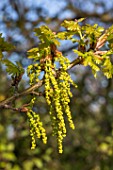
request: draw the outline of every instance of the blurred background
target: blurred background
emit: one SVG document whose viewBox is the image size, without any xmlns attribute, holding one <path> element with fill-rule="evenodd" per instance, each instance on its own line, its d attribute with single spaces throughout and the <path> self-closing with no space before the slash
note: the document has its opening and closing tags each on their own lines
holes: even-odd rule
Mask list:
<svg viewBox="0 0 113 170">
<path fill-rule="evenodd" d="M 41 97 L 37 100 L 37 104 L 35 107 L 36 111 L 41 115 L 41 119 L 46 127 L 48 136 L 48 143 L 45 147 L 40 140 L 37 140 L 37 147 L 34 151 L 30 149 L 31 141 L 29 134 L 29 123 L 25 114 L 11 111 L 9 110 L 0 110 L 0 169 L 3 170 L 113 170 L 113 79 L 108 80 L 99 72 L 97 79 L 94 78 L 89 67 L 86 68 L 82 66 L 75 66 L 70 71 L 72 78 L 78 85 L 78 90 L 72 87 L 73 97 L 70 104 L 73 118 L 76 128 L 74 131 L 70 130 L 67 123 L 67 136 L 64 140 L 64 151 L 62 155 L 58 154 L 56 139 L 51 136 L 51 132 L 50 121 L 48 113 L 48 109 L 44 99 Z M 106 1 L 106 0 L 63 0 L 26 0 L 0 0 L 0 31 L 7 41 L 15 45 L 17 47 L 10 54 L 4 53 L 4 55 L 14 62 L 19 60 L 25 69 L 33 62 L 27 59 L 27 52 L 30 48 L 38 46 L 38 42 L 33 32 L 34 28 L 44 24 L 49 26 L 52 30 L 57 32 L 62 30 L 61 24 L 64 19 L 72 20 L 82 18 L 80 17 L 86 18 L 85 23 L 94 24 L 96 23 L 106 28 L 106 29 L 113 24 L 113 0 Z M 0 66 L 0 101 L 13 94 L 10 76 L 7 76 L 4 67 Z M 74 46 L 70 41 L 62 41 L 60 49 L 64 55 L 68 56 L 72 61 L 75 56 L 71 51 Z M 18 107 L 25 103 L 29 102 L 31 96 L 27 96 L 22 99 L 19 99 L 14 102 L 14 106 Z M 28 86 L 28 80 L 25 73 L 23 79 L 18 90 L 21 90 Z"/>
</svg>

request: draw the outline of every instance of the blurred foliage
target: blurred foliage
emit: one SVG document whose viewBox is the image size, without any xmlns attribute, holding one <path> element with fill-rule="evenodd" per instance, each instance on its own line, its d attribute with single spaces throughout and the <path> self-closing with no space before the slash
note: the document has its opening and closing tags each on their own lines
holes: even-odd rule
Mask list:
<svg viewBox="0 0 113 170">
<path fill-rule="evenodd" d="M 2 38 L 2 34 L 0 34 L 0 60 L 1 60 L 3 56 L 2 52 L 7 51 L 9 51 L 13 49 L 14 48 L 13 45 L 12 45 L 4 40 L 4 38 Z"/>
<path fill-rule="evenodd" d="M 77 66 L 70 71 L 72 78 L 77 84 L 79 88 L 77 89 L 71 88 L 73 95 L 70 105 L 76 127 L 74 131 L 68 130 L 67 134 L 68 136 L 64 141 L 64 152 L 62 155 L 58 155 L 56 148 L 56 143 L 55 138 L 49 139 L 47 147 L 37 140 L 37 146 L 36 150 L 30 150 L 29 123 L 28 125 L 27 116 L 23 113 L 18 113 L 7 110 L 0 110 L 0 170 L 35 170 L 39 169 L 46 170 L 83 170 L 109 170 L 113 169 L 113 91 L 113 80 L 108 78 L 108 80 L 99 73 L 96 80 L 92 75 L 90 68 L 81 68 L 81 66 Z M 100 26 L 109 27 L 113 21 L 112 13 L 113 7 L 113 0 L 107 2 L 103 0 L 98 1 L 94 0 L 93 2 L 90 0 L 85 1 L 79 0 L 80 1 L 69 0 L 58 2 L 55 0 L 51 1 L 47 1 L 46 8 L 44 5 L 45 1 L 41 6 L 35 1 L 29 1 L 26 4 L 24 0 L 7 0 L 1 2 L 0 8 L 1 12 L 1 26 L 0 30 L 9 42 L 12 42 L 17 48 L 12 51 L 10 55 L 6 53 L 11 60 L 20 60 L 23 66 L 25 67 L 30 64 L 26 58 L 26 51 L 31 48 L 36 46 L 38 42 L 37 41 L 32 33 L 33 28 L 42 24 L 45 23 L 53 30 L 57 32 L 63 28 L 58 25 L 65 19 L 70 19 L 68 20 L 77 19 L 83 17 L 88 18 L 83 22 L 95 23 L 99 23 Z M 11 86 L 11 81 L 9 77 L 7 77 L 3 67 L 0 66 L 0 101 L 4 100 L 7 96 L 12 95 L 13 89 Z M 35 109 L 41 116 L 47 128 L 48 134 L 51 135 L 50 120 L 47 114 L 48 108 L 43 98 L 39 98 L 36 104 Z M 74 56 L 69 53 L 73 45 L 69 43 L 63 45 L 61 49 L 65 53 L 69 54 L 69 56 Z M 29 102 L 30 98 L 29 96 L 14 102 L 14 105 L 19 107 L 23 103 Z M 27 84 L 27 80 L 23 78 L 19 88 L 22 90 Z M 49 6 L 53 4 L 59 10 L 54 13 L 54 9 L 51 15 L 52 8 Z M 112 33 L 107 40 L 112 41 Z M 106 44 L 105 48 L 106 50 L 110 44 Z"/>
</svg>

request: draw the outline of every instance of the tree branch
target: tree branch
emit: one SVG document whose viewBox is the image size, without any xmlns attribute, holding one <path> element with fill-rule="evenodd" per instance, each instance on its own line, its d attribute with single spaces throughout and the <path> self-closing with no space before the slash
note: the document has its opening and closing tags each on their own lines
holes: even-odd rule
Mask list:
<svg viewBox="0 0 113 170">
<path fill-rule="evenodd" d="M 78 57 L 78 58 L 72 61 L 68 67 L 68 70 L 75 66 L 76 65 L 81 64 L 83 61 L 82 57 Z"/>
<path fill-rule="evenodd" d="M 2 105 L 2 108 L 14 110 L 13 111 L 23 112 L 27 112 L 28 110 L 28 108 L 27 107 L 23 107 L 23 106 L 19 108 L 15 108 L 7 104 L 6 103 L 3 107 Z"/>
<path fill-rule="evenodd" d="M 5 107 L 3 106 L 9 103 L 22 96 L 23 96 L 27 95 L 31 93 L 38 88 L 43 84 L 43 80 L 40 80 L 39 82 L 32 86 L 28 88 L 20 93 L 17 93 L 10 97 L 0 102 L 0 108 L 1 108 Z"/>
<path fill-rule="evenodd" d="M 17 93 L 10 97 L 0 102 L 0 108 L 13 109 L 11 110 L 18 111 L 22 111 L 22 108 L 18 109 L 20 108 L 13 108 L 9 105 L 7 105 L 16 99 L 23 96 L 30 94 L 34 94 L 40 96 L 40 93 L 35 92 L 35 90 L 41 86 L 42 86 L 43 82 L 43 80 L 40 80 L 39 82 L 32 86 L 19 93 Z M 75 66 L 76 65 L 81 64 L 82 63 L 82 59 L 83 58 L 79 57 L 78 58 L 71 62 L 67 70 L 68 70 Z"/>
</svg>

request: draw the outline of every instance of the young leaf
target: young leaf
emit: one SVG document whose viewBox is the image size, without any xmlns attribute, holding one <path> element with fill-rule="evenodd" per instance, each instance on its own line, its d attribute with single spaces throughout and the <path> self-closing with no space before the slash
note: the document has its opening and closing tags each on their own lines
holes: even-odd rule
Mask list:
<svg viewBox="0 0 113 170">
<path fill-rule="evenodd" d="M 12 76 L 16 76 L 14 75 L 18 76 L 23 73 L 24 73 L 24 70 L 21 65 L 17 62 L 17 65 L 16 65 L 7 59 L 2 60 L 2 63 L 5 64 L 6 68 L 7 66 L 6 71 L 9 73 L 7 74 L 11 74 Z"/>
<path fill-rule="evenodd" d="M 36 36 L 38 36 L 41 42 L 47 45 L 49 45 L 53 43 L 54 43 L 54 44 L 59 46 L 60 44 L 60 43 L 56 38 L 56 34 L 50 30 L 47 26 L 44 25 L 39 28 L 35 28 L 34 31 Z"/>
<path fill-rule="evenodd" d="M 10 50 L 14 49 L 14 46 L 11 44 L 5 41 L 3 37 L 2 39 L 2 34 L 0 34 L 0 60 L 2 60 L 3 56 L 2 52 L 6 51 L 10 51 Z"/>
</svg>

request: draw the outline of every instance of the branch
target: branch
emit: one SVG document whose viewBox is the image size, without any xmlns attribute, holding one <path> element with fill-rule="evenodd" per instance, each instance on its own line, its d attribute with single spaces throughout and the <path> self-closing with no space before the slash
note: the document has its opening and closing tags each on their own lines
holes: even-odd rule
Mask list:
<svg viewBox="0 0 113 170">
<path fill-rule="evenodd" d="M 14 110 L 13 111 L 23 112 L 27 112 L 28 110 L 28 108 L 24 106 L 23 106 L 19 108 L 14 108 L 11 106 L 7 104 L 6 103 L 3 107 L 2 105 L 2 108 Z"/>
<path fill-rule="evenodd" d="M 8 98 L 3 101 L 0 102 L 0 108 L 2 108 L 7 104 L 22 96 L 23 96 L 33 93 L 33 91 L 40 87 L 43 83 L 43 80 L 40 80 L 39 82 L 32 86 L 28 88 L 20 93 L 17 93 L 12 96 Z"/>
<path fill-rule="evenodd" d="M 7 105 L 16 99 L 23 96 L 30 94 L 34 94 L 39 96 L 43 94 L 41 94 L 34 91 L 41 86 L 42 86 L 43 82 L 43 80 L 40 80 L 39 82 L 32 86 L 19 93 L 17 93 L 10 97 L 0 102 L 0 108 L 4 108 L 11 109 L 15 111 L 22 111 L 22 108 L 18 109 L 20 108 L 13 108 L 9 105 Z M 78 58 L 71 62 L 67 70 L 71 69 L 73 67 L 78 64 L 81 64 L 82 63 L 82 59 L 83 58 L 79 57 Z M 59 72 L 55 73 L 58 74 L 58 73 Z M 60 73 L 60 68 L 59 71 Z"/>
<path fill-rule="evenodd" d="M 75 66 L 76 65 L 81 64 L 83 61 L 82 57 L 78 57 L 78 58 L 72 61 L 68 67 L 68 70 Z"/>
</svg>

